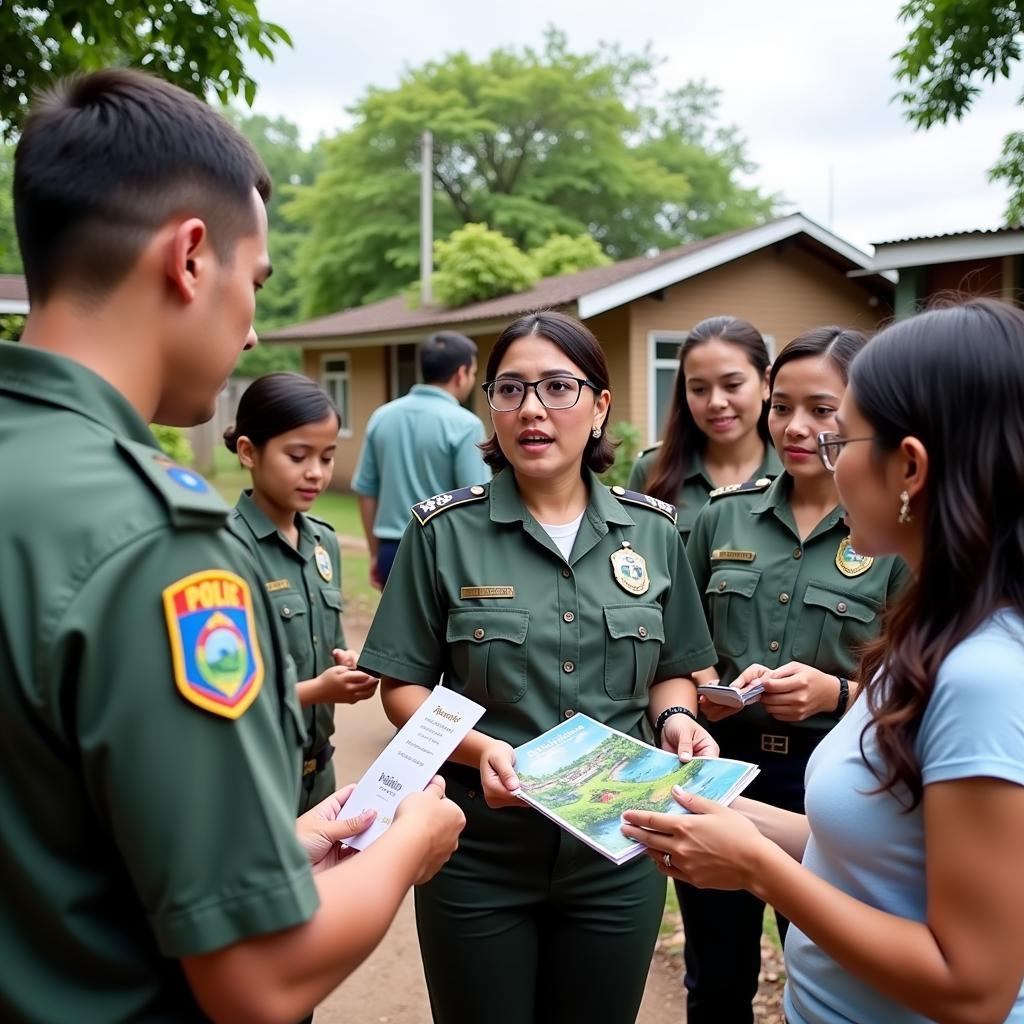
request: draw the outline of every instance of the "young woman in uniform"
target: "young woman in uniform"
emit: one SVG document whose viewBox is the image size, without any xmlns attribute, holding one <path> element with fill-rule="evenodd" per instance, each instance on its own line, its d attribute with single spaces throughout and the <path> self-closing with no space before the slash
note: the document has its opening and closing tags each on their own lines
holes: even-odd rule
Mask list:
<svg viewBox="0 0 1024 1024">
<path fill-rule="evenodd" d="M 434 1018 L 443 1023 L 533 1024 L 580 1021 L 626 1024 L 636 1018 L 664 905 L 664 884 L 649 862 L 615 866 L 511 795 L 518 786 L 513 748 L 580 712 L 636 737 L 652 726 L 662 746 L 684 756 L 718 750 L 695 719 L 696 693 L 691 676 L 716 660 L 671 506 L 621 488 L 608 489 L 594 475 L 610 466 L 614 453 L 605 431 L 612 401 L 603 351 L 585 326 L 560 313 L 538 313 L 515 320 L 500 336 L 488 360 L 485 388 L 494 429 L 483 450 L 496 475 L 490 484 L 436 496 L 417 504 L 360 659 L 360 667 L 382 676 L 383 705 L 396 726 L 405 722 L 439 680 L 485 706 L 486 713 L 443 770 L 450 795 L 463 807 L 469 822 L 458 851 L 441 879 L 416 891 L 417 923 Z"/>
<path fill-rule="evenodd" d="M 680 348 L 678 369 L 662 442 L 642 452 L 631 472 L 628 487 L 677 505 L 677 526 L 686 542 L 697 516 L 713 489 L 750 480 L 774 478 L 783 470 L 771 442 L 767 424 L 769 356 L 762 336 L 751 323 L 736 317 L 718 316 L 705 319 L 693 328 Z"/>
<path fill-rule="evenodd" d="M 229 524 L 232 530 L 252 551 L 264 575 L 264 584 L 281 624 L 298 676 L 297 694 L 305 712 L 307 743 L 304 749 L 299 813 L 305 812 L 335 792 L 335 780 L 332 762 L 335 703 L 355 703 L 373 696 L 378 680 L 355 670 L 356 652 L 347 649 L 341 619 L 342 608 L 339 543 L 329 523 L 308 514 L 308 510 L 331 479 L 340 418 L 331 400 L 315 383 L 298 373 L 271 373 L 254 381 L 241 396 L 235 424 L 225 432 L 225 443 L 251 475 L 252 489 L 241 493 Z"/>
<path fill-rule="evenodd" d="M 735 713 L 703 699 L 701 707 L 725 756 L 756 762 L 762 770 L 747 794 L 791 811 L 803 811 L 803 773 L 812 750 L 844 713 L 858 686 L 855 669 L 859 645 L 878 636 L 883 611 L 907 576 L 905 565 L 894 557 L 866 558 L 852 548 L 833 478 L 817 454 L 817 433 L 834 429 L 851 359 L 867 341 L 861 333 L 827 326 L 810 332 L 789 343 L 772 366 L 769 426 L 785 470 L 772 484 L 753 483 L 715 493 L 697 519 L 687 550 L 705 606 L 718 657 L 718 676 L 723 685 L 760 681 L 766 690 L 759 702 Z M 750 1024 L 759 970 L 763 903 L 748 893 L 708 893 L 679 882 L 677 887 L 684 920 L 689 1024 Z M 779 919 L 782 937 L 788 922 Z"/>
<path fill-rule="evenodd" d="M 627 812 L 629 833 L 645 840 L 662 871 L 711 888 L 745 887 L 787 914 L 793 922 L 786 945 L 786 1018 L 793 1024 L 838 1020 L 855 1024 L 914 1024 L 926 1020 L 958 1024 L 1024 1021 L 1024 888 L 1019 881 L 1024 848 L 1024 509 L 1024 316 L 1019 309 L 989 299 L 902 320 L 881 333 L 854 362 L 835 430 L 819 438 L 849 518 L 852 542 L 864 557 L 901 556 L 915 576 L 887 615 L 885 635 L 867 648 L 859 672 L 867 692 L 814 752 L 807 772 L 807 817 L 741 798 L 729 810 L 684 797 L 685 818 Z"/>
</svg>

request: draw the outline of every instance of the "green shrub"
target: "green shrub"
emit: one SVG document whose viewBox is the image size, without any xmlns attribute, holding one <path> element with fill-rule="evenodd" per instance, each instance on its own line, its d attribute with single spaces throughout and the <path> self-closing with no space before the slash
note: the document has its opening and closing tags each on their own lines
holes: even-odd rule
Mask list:
<svg viewBox="0 0 1024 1024">
<path fill-rule="evenodd" d="M 537 282 L 538 274 L 530 258 L 519 250 L 511 239 L 483 224 L 470 223 L 452 233 L 447 240 L 437 240 L 434 244 L 436 271 L 432 278 L 432 290 L 435 300 L 446 307 L 455 308 L 494 297 L 524 291 Z"/>
<path fill-rule="evenodd" d="M 609 265 L 612 261 L 603 251 L 598 243 L 592 236 L 584 234 L 574 237 L 562 234 L 555 234 L 539 247 L 530 251 L 529 256 L 541 277 L 546 277 L 573 273 L 587 269 Z"/>
<path fill-rule="evenodd" d="M 609 429 L 609 435 L 620 442 L 616 450 L 615 462 L 602 476 L 602 481 L 609 486 L 626 486 L 632 467 L 640 448 L 640 429 L 629 422 L 621 421 L 612 425 Z"/>
<path fill-rule="evenodd" d="M 194 455 L 191 445 L 182 428 L 170 426 L 152 424 L 151 429 L 162 450 L 169 458 L 182 465 L 191 465 Z"/>
</svg>

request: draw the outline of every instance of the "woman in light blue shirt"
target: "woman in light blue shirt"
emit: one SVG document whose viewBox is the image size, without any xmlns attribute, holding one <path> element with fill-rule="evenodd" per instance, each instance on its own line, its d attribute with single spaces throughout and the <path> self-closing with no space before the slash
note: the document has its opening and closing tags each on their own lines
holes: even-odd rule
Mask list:
<svg viewBox="0 0 1024 1024">
<path fill-rule="evenodd" d="M 679 794 L 688 817 L 627 811 L 625 833 L 645 842 L 664 874 L 710 888 L 745 888 L 775 906 L 793 922 L 786 942 L 786 1014 L 790 1024 L 897 1024 L 930 1020 L 968 1024 L 1024 1020 L 1024 887 L 1019 880 L 1024 858 L 1024 312 L 993 300 L 975 300 L 962 306 L 922 314 L 884 330 L 854 361 L 835 434 L 820 434 L 818 448 L 835 477 L 857 552 L 870 556 L 900 554 L 916 577 L 893 608 L 882 637 L 865 651 L 858 678 L 869 681 L 861 698 L 812 755 L 807 770 L 806 817 L 740 798 L 730 810 Z"/>
</svg>

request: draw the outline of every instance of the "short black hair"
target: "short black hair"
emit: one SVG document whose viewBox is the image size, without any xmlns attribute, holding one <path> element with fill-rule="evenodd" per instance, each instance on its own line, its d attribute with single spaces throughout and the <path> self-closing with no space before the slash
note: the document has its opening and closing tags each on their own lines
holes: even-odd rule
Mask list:
<svg viewBox="0 0 1024 1024">
<path fill-rule="evenodd" d="M 471 339 L 459 333 L 450 331 L 443 331 L 434 334 L 421 343 L 419 350 L 419 358 L 422 378 L 425 384 L 444 384 L 451 380 L 458 370 L 472 365 L 477 356 L 477 346 Z"/>
<path fill-rule="evenodd" d="M 256 230 L 251 200 L 254 188 L 266 202 L 271 190 L 268 172 L 250 143 L 220 115 L 191 94 L 154 76 L 128 69 L 109 69 L 67 79 L 36 97 L 14 157 L 14 218 L 31 302 L 45 302 L 59 286 L 97 299 L 107 295 L 130 271 L 154 232 L 176 214 L 199 216 L 208 226 L 212 248 L 220 261 L 229 263 L 239 238 Z"/>
<path fill-rule="evenodd" d="M 599 393 L 610 388 L 610 376 L 604 352 L 593 333 L 581 322 L 568 315 L 553 311 L 539 311 L 518 318 L 503 330 L 489 356 L 486 371 L 487 382 L 494 380 L 504 355 L 515 341 L 525 337 L 536 336 L 550 341 L 572 362 L 582 370 L 587 380 L 593 384 Z M 616 446 L 620 443 L 610 437 L 607 428 L 611 413 L 610 400 L 599 438 L 590 437 L 583 452 L 581 469 L 586 466 L 600 475 L 614 463 Z M 509 465 L 494 432 L 480 446 L 485 462 L 496 472 Z"/>
<path fill-rule="evenodd" d="M 333 414 L 341 422 L 338 408 L 322 388 L 312 380 L 298 373 L 281 371 L 267 374 L 253 381 L 242 395 L 237 410 L 235 423 L 224 431 L 223 438 L 228 451 L 237 452 L 237 438 L 246 436 L 258 449 L 275 437 L 309 423 L 316 423 Z"/>
</svg>

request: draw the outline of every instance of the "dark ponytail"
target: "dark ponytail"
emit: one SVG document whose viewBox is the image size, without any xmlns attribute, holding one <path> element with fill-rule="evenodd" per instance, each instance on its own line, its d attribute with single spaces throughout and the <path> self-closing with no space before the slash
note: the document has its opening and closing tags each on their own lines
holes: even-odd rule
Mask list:
<svg viewBox="0 0 1024 1024">
<path fill-rule="evenodd" d="M 318 422 L 332 415 L 336 417 L 340 427 L 340 415 L 336 406 L 319 385 L 301 374 L 290 372 L 274 372 L 258 378 L 246 390 L 240 399 L 235 422 L 224 431 L 223 437 L 226 447 L 233 453 L 237 451 L 237 438 L 245 436 L 258 448 L 271 439 L 308 423 Z"/>
</svg>

